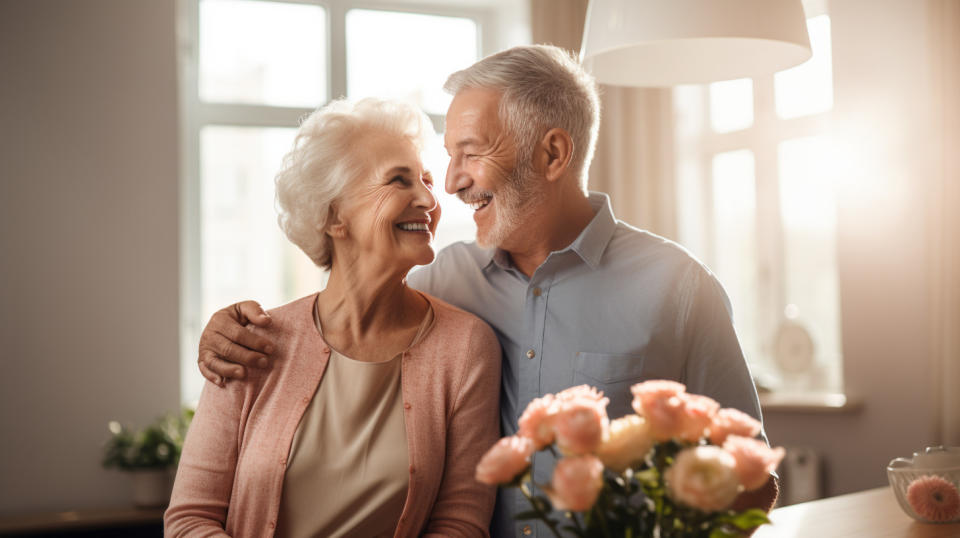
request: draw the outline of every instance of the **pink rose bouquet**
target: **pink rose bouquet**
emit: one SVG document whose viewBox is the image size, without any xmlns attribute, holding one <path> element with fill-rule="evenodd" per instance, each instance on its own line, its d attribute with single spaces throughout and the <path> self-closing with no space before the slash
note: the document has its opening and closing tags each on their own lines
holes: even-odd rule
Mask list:
<svg viewBox="0 0 960 538">
<path fill-rule="evenodd" d="M 531 504 L 532 510 L 517 515 L 518 519 L 540 519 L 559 537 L 564 530 L 578 536 L 616 536 L 676 538 L 713 538 L 741 536 L 769 521 L 763 511 L 755 508 L 738 513 L 730 508 L 741 492 L 758 489 L 766 483 L 784 455 L 783 448 L 772 449 L 755 437 L 761 430 L 760 422 L 737 410 L 721 408 L 717 402 L 705 396 L 687 393 L 684 384 L 656 379 L 632 386 L 634 413 L 611 421 L 606 414 L 607 397 L 585 384 L 533 400 L 520 418 L 518 434 L 501 440 L 488 451 L 477 466 L 476 478 L 483 483 L 519 487 Z M 550 484 L 535 484 L 546 496 L 535 494 L 529 470 L 532 454 L 540 450 L 548 450 L 558 457 Z M 552 510 L 565 510 L 565 521 L 559 520 Z"/>
</svg>

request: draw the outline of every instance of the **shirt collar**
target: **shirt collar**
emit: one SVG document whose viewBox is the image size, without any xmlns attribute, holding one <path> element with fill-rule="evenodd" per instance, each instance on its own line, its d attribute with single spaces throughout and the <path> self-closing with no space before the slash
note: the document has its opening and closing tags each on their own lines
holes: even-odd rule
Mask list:
<svg viewBox="0 0 960 538">
<path fill-rule="evenodd" d="M 589 201 L 595 212 L 595 216 L 572 244 L 567 249 L 574 251 L 594 270 L 598 267 L 603 254 L 616 228 L 616 219 L 612 211 L 608 194 L 590 191 L 589 196 Z"/>
<path fill-rule="evenodd" d="M 556 253 L 561 253 L 571 251 L 576 253 L 592 269 L 596 269 L 608 244 L 611 239 L 616 228 L 616 219 L 612 211 L 608 194 L 600 192 L 590 191 L 588 199 L 595 213 L 594 217 L 569 246 Z M 486 250 L 489 257 L 484 267 L 485 269 L 495 265 L 502 269 L 509 269 L 513 267 L 507 252 L 498 248 Z"/>
</svg>

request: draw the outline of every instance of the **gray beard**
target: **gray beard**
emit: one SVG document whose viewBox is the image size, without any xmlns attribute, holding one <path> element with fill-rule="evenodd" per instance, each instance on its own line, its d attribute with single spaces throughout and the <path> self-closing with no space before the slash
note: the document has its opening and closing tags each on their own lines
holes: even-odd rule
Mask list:
<svg viewBox="0 0 960 538">
<path fill-rule="evenodd" d="M 477 237 L 477 244 L 483 248 L 500 247 L 522 224 L 522 216 L 528 213 L 537 206 L 542 198 L 539 194 L 538 183 L 529 167 L 523 166 L 517 166 L 496 196 L 494 225 L 484 234 L 478 230 Z"/>
</svg>

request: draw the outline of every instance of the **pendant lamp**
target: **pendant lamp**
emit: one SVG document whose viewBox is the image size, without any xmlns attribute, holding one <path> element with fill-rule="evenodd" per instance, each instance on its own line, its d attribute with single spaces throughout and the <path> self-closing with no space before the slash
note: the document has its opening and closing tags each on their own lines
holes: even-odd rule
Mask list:
<svg viewBox="0 0 960 538">
<path fill-rule="evenodd" d="M 766 75 L 800 64 L 812 56 L 801 0 L 590 0 L 580 55 L 584 66 L 600 83 L 622 86 L 654 87 L 708 82 Z"/>
</svg>

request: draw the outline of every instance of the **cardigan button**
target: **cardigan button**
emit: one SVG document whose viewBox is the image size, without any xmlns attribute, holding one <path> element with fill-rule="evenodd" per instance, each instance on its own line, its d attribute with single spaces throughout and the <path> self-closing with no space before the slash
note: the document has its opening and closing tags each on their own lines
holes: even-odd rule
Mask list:
<svg viewBox="0 0 960 538">
<path fill-rule="evenodd" d="M 412 465 L 410 465 L 409 468 L 409 472 L 410 474 L 414 474 L 415 472 L 415 467 Z"/>
<path fill-rule="evenodd" d="M 404 403 L 404 408 L 409 410 L 412 407 L 410 403 L 406 402 L 408 403 Z"/>
<path fill-rule="evenodd" d="M 268 526 L 270 527 L 268 528 L 274 529 L 276 525 L 276 522 L 274 521 L 270 521 Z"/>
<path fill-rule="evenodd" d="M 522 534 L 528 536 L 532 534 L 532 529 L 530 525 L 524 525 L 522 528 Z"/>
</svg>

